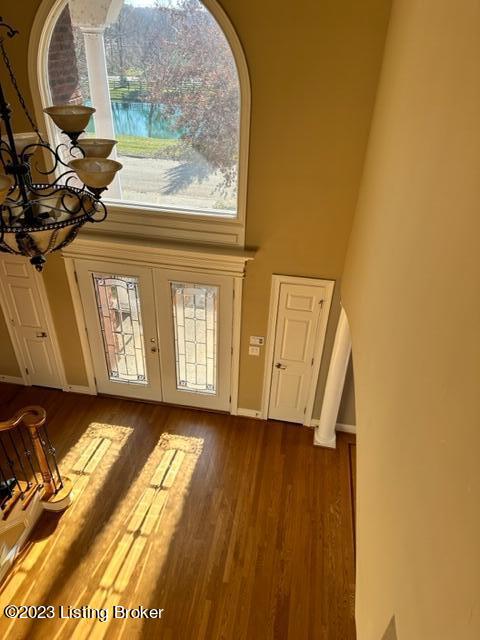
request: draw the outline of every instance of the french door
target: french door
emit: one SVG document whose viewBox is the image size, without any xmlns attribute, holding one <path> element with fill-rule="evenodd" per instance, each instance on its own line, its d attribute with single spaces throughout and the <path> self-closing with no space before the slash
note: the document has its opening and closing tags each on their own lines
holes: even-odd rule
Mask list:
<svg viewBox="0 0 480 640">
<path fill-rule="evenodd" d="M 155 300 L 151 272 L 148 268 L 90 261 L 77 261 L 76 268 L 78 282 L 83 305 L 97 388 L 100 393 L 143 399 L 162 401 L 160 370 L 158 355 L 158 337 L 155 316 Z"/>
<path fill-rule="evenodd" d="M 158 269 L 154 271 L 157 299 L 158 323 L 162 346 L 160 353 L 163 376 L 164 401 L 172 403 L 227 411 L 230 407 L 231 355 L 232 338 L 233 284 L 232 278 Z"/>
<path fill-rule="evenodd" d="M 233 278 L 155 268 L 78 260 L 75 265 L 84 310 L 98 392 L 102 393 L 226 411 L 230 408 L 231 352 L 233 300 Z"/>
</svg>

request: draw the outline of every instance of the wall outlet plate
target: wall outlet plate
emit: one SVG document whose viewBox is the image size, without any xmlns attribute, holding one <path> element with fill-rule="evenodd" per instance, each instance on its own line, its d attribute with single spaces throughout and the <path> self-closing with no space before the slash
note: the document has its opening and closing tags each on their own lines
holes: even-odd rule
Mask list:
<svg viewBox="0 0 480 640">
<path fill-rule="evenodd" d="M 250 345 L 249 348 L 249 355 L 254 356 L 259 356 L 260 354 L 260 349 L 258 346 L 254 346 Z"/>
<path fill-rule="evenodd" d="M 250 336 L 250 345 L 263 346 L 265 342 L 265 338 L 262 336 Z"/>
</svg>

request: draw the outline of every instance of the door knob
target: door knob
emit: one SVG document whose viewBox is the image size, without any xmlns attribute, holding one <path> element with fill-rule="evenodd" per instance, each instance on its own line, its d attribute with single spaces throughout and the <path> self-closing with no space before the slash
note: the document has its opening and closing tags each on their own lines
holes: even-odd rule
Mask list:
<svg viewBox="0 0 480 640">
<path fill-rule="evenodd" d="M 286 366 L 281 364 L 282 363 L 276 363 L 275 366 L 277 369 L 284 370 L 287 368 Z"/>
<path fill-rule="evenodd" d="M 155 347 L 151 347 L 150 351 L 153 353 L 156 353 L 157 352 L 157 348 Z"/>
</svg>

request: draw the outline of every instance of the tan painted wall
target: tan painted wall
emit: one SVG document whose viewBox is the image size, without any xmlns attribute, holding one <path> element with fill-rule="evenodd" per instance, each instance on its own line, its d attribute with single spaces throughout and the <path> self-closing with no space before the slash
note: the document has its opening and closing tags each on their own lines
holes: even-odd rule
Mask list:
<svg viewBox="0 0 480 640">
<path fill-rule="evenodd" d="M 344 275 L 343 294 L 353 338 L 357 412 L 358 496 L 357 581 L 356 607 L 359 640 L 380 640 L 394 615 L 398 640 L 478 640 L 480 636 L 480 464 L 480 331 L 480 72 L 480 5 L 477 0 L 433 1 L 395 0 L 365 173 Z"/>
<path fill-rule="evenodd" d="M 345 379 L 345 382 L 340 405 L 338 415 L 337 422 L 342 424 L 351 425 L 356 425 L 355 404 L 355 397 L 354 380 L 352 359 L 350 358 Z"/>
<path fill-rule="evenodd" d="M 258 258 L 249 266 L 245 284 L 239 404 L 244 408 L 260 409 L 264 359 L 248 356 L 248 335 L 266 335 L 271 274 L 276 273 L 340 279 L 359 184 L 375 94 L 391 0 L 300 0 L 295 3 L 248 0 L 224 0 L 222 4 L 237 30 L 245 50 L 252 83 L 252 108 L 246 238 L 248 246 L 259 247 Z M 5 19 L 21 30 L 22 36 L 11 44 L 20 85 L 28 97 L 25 49 L 30 28 L 40 0 L 13 4 L 3 11 Z M 61 302 L 67 294 L 60 261 L 51 262 L 47 277 L 47 287 L 51 300 L 57 300 L 55 319 L 61 333 L 75 324 L 69 309 L 61 309 Z M 72 383 L 85 375 L 81 360 L 72 354 L 70 345 L 63 343 L 68 381 Z M 337 291 L 325 351 L 328 359 L 333 343 L 339 296 Z M 318 415 L 326 371 L 325 365 L 321 372 L 315 414 Z M 24 121 L 18 120 L 17 131 L 25 128 Z"/>
<path fill-rule="evenodd" d="M 20 376 L 20 371 L 12 344 L 9 335 L 5 317 L 1 308 L 0 309 L 0 375 L 15 376 Z"/>
</svg>

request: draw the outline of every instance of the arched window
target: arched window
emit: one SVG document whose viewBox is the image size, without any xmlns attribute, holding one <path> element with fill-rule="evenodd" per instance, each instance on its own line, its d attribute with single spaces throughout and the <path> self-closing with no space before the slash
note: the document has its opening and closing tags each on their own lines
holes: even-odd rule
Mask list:
<svg viewBox="0 0 480 640">
<path fill-rule="evenodd" d="M 242 110 L 249 107 L 247 68 L 237 38 L 221 9 L 215 11 L 213 3 L 193 0 L 64 0 L 57 2 L 51 12 L 49 32 L 43 34 L 46 82 L 39 81 L 42 103 L 78 103 L 93 104 L 97 111 L 86 135 L 119 140 L 114 152 L 124 166 L 119 179 L 106 195 L 117 204 L 162 213 L 201 215 L 233 220 L 240 219 L 245 195 L 245 173 L 247 132 L 241 130 L 249 123 Z"/>
</svg>

